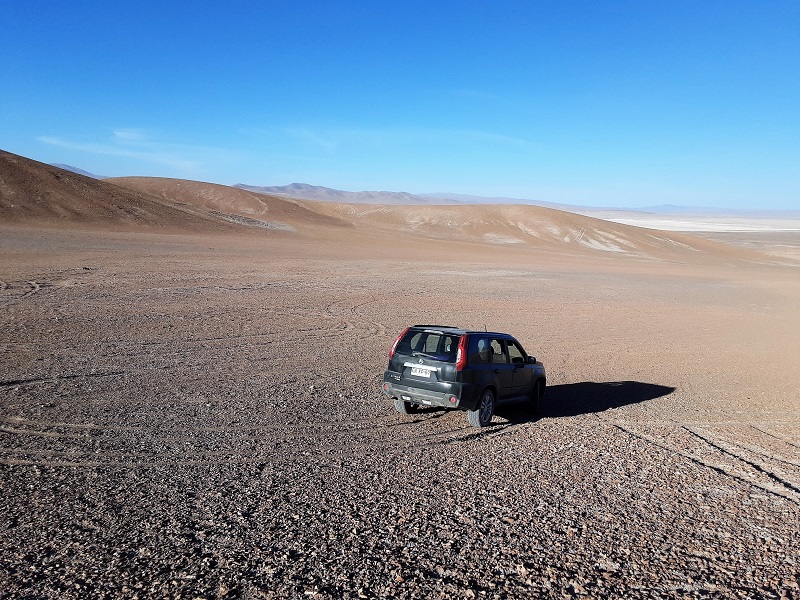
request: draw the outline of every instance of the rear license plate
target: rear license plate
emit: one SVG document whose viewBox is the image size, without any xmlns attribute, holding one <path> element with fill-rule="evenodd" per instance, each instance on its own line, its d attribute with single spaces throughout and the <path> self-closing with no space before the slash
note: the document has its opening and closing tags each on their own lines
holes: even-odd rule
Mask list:
<svg viewBox="0 0 800 600">
<path fill-rule="evenodd" d="M 414 376 L 424 377 L 429 378 L 431 371 L 427 369 L 415 367 L 411 367 L 411 375 Z"/>
</svg>

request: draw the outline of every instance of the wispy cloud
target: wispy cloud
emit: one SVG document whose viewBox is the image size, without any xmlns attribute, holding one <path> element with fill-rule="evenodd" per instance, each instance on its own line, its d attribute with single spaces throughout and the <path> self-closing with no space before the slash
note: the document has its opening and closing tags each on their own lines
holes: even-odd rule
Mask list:
<svg viewBox="0 0 800 600">
<path fill-rule="evenodd" d="M 125 129 L 117 129 L 113 131 L 113 140 L 121 142 L 147 142 L 148 136 L 144 130 L 140 129 L 127 128 Z"/>
<path fill-rule="evenodd" d="M 110 139 L 104 142 L 85 142 L 69 140 L 56 136 L 41 136 L 36 139 L 42 143 L 87 153 L 128 158 L 166 166 L 184 173 L 193 173 L 199 171 L 204 161 L 209 155 L 220 155 L 229 153 L 225 150 L 196 146 L 175 144 L 152 141 L 144 130 L 136 129 L 117 129 L 112 132 Z"/>
</svg>

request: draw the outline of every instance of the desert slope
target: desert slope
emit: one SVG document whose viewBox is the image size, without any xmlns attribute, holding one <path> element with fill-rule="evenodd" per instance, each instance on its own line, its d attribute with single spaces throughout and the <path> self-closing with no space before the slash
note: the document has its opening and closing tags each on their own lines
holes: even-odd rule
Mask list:
<svg viewBox="0 0 800 600">
<path fill-rule="evenodd" d="M 206 231 L 230 231 L 234 226 L 208 214 L 204 214 L 190 206 L 179 206 L 172 202 L 137 191 L 124 188 L 0 150 L 0 222 L 7 224 L 111 229 L 116 230 L 140 230 L 144 229 Z"/>
<path fill-rule="evenodd" d="M 477 244 L 492 252 L 504 252 L 513 247 L 521 251 L 569 256 L 591 256 L 611 259 L 619 257 L 676 262 L 775 262 L 779 259 L 745 248 L 739 248 L 686 234 L 650 230 L 543 207 L 524 205 L 466 205 L 408 206 L 323 202 L 274 196 L 223 185 L 177 179 L 142 177 L 113 178 L 101 181 L 2 151 L 0 155 L 0 222 L 7 224 L 114 230 L 158 230 L 176 232 L 221 232 L 263 235 L 277 232 L 348 247 L 378 243 L 402 250 L 414 244 Z"/>
<path fill-rule="evenodd" d="M 298 231 L 313 230 L 313 234 L 321 239 L 340 239 L 343 231 L 348 236 L 382 238 L 395 244 L 412 243 L 424 240 L 486 244 L 495 248 L 514 246 L 520 249 L 605 257 L 624 256 L 650 259 L 688 261 L 705 260 L 741 261 L 766 260 L 762 255 L 685 234 L 650 230 L 542 207 L 523 205 L 450 205 L 424 206 L 361 204 L 295 199 L 252 192 L 239 188 L 183 180 L 139 177 L 110 179 L 115 184 L 209 211 L 272 223 L 284 224 Z"/>
<path fill-rule="evenodd" d="M 687 234 L 654 230 L 621 224 L 549 208 L 525 205 L 386 206 L 304 201 L 296 202 L 314 206 L 314 210 L 351 223 L 356 229 L 387 238 L 412 240 L 421 238 L 442 243 L 477 243 L 496 252 L 513 248 L 561 255 L 609 258 L 630 258 L 684 262 L 768 262 L 773 260 L 758 252 L 735 247 Z"/>
<path fill-rule="evenodd" d="M 229 220 L 236 220 L 235 216 L 250 220 L 250 224 L 263 223 L 276 229 L 300 229 L 308 225 L 319 225 L 339 228 L 351 225 L 333 215 L 322 214 L 311 207 L 305 206 L 292 200 L 253 192 L 233 187 L 209 183 L 168 178 L 142 177 L 126 177 L 124 178 L 110 178 L 109 182 L 133 191 L 154 195 L 164 200 L 200 209 Z"/>
</svg>

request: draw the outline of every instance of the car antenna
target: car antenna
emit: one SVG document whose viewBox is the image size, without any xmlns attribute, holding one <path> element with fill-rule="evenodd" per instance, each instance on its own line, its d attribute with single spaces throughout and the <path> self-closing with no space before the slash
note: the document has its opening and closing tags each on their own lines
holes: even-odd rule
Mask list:
<svg viewBox="0 0 800 600">
<path fill-rule="evenodd" d="M 487 327 L 485 323 L 484 327 L 484 331 L 487 332 Z"/>
</svg>

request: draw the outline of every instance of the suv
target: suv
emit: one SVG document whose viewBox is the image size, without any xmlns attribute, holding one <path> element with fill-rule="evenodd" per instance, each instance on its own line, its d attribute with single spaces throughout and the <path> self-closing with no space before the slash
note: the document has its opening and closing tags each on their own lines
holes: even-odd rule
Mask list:
<svg viewBox="0 0 800 600">
<path fill-rule="evenodd" d="M 422 405 L 466 409 L 469 423 L 476 427 L 485 427 L 491 423 L 496 405 L 521 401 L 530 402 L 534 412 L 545 390 L 546 378 L 544 366 L 526 352 L 517 340 L 509 334 L 466 330 L 452 327 L 432 325 L 415 325 L 405 329 L 397 338 L 392 346 L 382 388 L 384 393 L 393 399 L 396 410 L 404 415 L 414 412 Z"/>
</svg>

